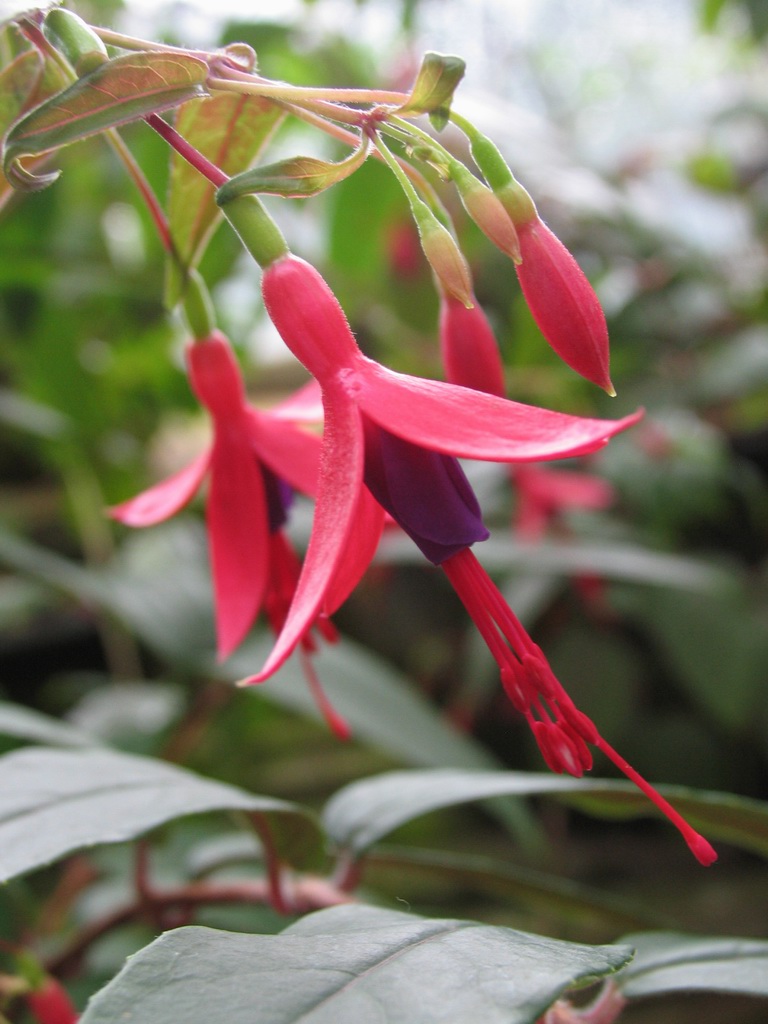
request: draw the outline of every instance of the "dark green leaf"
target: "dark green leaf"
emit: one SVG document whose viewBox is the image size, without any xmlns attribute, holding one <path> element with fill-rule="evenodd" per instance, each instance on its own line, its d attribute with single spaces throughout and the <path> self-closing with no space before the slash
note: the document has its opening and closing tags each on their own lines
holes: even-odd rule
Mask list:
<svg viewBox="0 0 768 1024">
<path fill-rule="evenodd" d="M 206 1024 L 217 1019 L 232 1024 L 357 1024 L 374 1020 L 395 1024 L 476 1024 L 531 1024 L 567 987 L 615 972 L 631 958 L 628 946 L 582 946 L 461 920 L 436 920 L 371 907 L 347 906 L 312 913 L 276 936 L 238 934 L 186 927 L 164 935 L 130 959 L 123 971 L 91 1000 L 80 1024 L 105 1024 L 128 1018 L 151 1024 L 183 1019 L 186 1024 Z"/>
<path fill-rule="evenodd" d="M 625 605 L 643 624 L 686 691 L 717 723 L 740 733 L 750 725 L 764 689 L 765 669 L 765 654 L 768 649 L 768 625 L 761 611 L 752 609 L 747 591 L 731 588 L 710 593 L 678 592 L 667 590 L 638 592 L 625 597 Z"/>
<path fill-rule="evenodd" d="M 35 178 L 19 163 L 23 158 L 43 154 L 108 129 L 178 105 L 196 96 L 203 95 L 208 68 L 204 61 L 188 55 L 148 52 L 120 56 L 96 68 L 63 91 L 40 104 L 14 125 L 5 139 L 3 161 L 6 175 L 15 186 L 22 188 L 40 188 L 50 184 L 56 174 Z"/>
<path fill-rule="evenodd" d="M 40 748 L 27 748 L 13 752 L 0 759 L 0 881 L 10 879 L 88 846 L 132 840 L 157 826 L 186 815 L 217 810 L 238 810 L 262 817 L 281 856 L 295 863 L 307 863 L 315 859 L 321 842 L 317 827 L 310 815 L 293 804 L 256 795 L 216 782 L 163 762 L 105 750 L 69 751 Z"/>
<path fill-rule="evenodd" d="M 562 877 L 523 867 L 511 862 L 476 854 L 390 845 L 381 845 L 366 857 L 366 882 L 374 869 L 376 879 L 394 869 L 400 887 L 404 876 L 415 886 L 445 883 L 455 895 L 462 890 L 484 894 L 496 900 L 505 899 L 517 904 L 554 913 L 560 918 L 597 923 L 613 932 L 628 927 L 657 927 L 669 923 L 657 914 L 650 914 L 646 908 Z"/>
<path fill-rule="evenodd" d="M 402 113 L 413 114 L 428 113 L 433 126 L 438 130 L 444 128 L 448 121 L 451 102 L 454 92 L 464 75 L 466 65 L 462 58 L 433 52 L 429 52 L 424 55 L 420 69 L 408 100 L 402 109 Z"/>
<path fill-rule="evenodd" d="M 175 126 L 182 136 L 209 160 L 227 174 L 234 174 L 251 163 L 267 142 L 285 114 L 277 105 L 258 97 L 226 93 L 185 103 L 177 113 Z M 174 151 L 171 160 L 168 215 L 176 259 L 168 262 L 165 303 L 171 308 L 176 304 L 183 288 L 183 274 L 195 266 L 201 257 L 212 232 L 221 217 L 210 183 Z"/>
<path fill-rule="evenodd" d="M 668 933 L 646 933 L 626 936 L 623 940 L 637 949 L 636 959 L 617 977 L 617 983 L 626 997 L 631 998 L 680 991 L 711 991 L 759 996 L 768 996 L 768 941 L 733 938 L 704 938 Z"/>
<path fill-rule="evenodd" d="M 659 813 L 646 797 L 628 782 L 583 779 L 532 773 L 433 770 L 408 772 L 393 772 L 356 782 L 339 791 L 327 804 L 323 818 L 328 835 L 340 846 L 359 855 L 384 836 L 406 822 L 430 811 L 470 801 L 505 795 L 525 796 L 546 794 L 599 817 L 626 819 Z M 659 790 L 692 825 L 713 839 L 721 839 L 768 856 L 768 804 L 724 794 L 695 791 L 678 787 L 660 786 Z"/>
</svg>

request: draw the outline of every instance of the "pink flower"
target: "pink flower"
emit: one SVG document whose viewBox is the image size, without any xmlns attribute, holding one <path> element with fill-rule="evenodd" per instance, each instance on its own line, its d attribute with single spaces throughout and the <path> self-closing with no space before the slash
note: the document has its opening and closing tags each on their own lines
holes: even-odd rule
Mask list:
<svg viewBox="0 0 768 1024">
<path fill-rule="evenodd" d="M 262 412 L 247 404 L 240 372 L 229 344 L 223 335 L 217 333 L 189 345 L 186 351 L 191 387 L 209 413 L 213 424 L 213 441 L 209 448 L 184 469 L 131 499 L 110 509 L 111 516 L 124 524 L 137 527 L 153 525 L 170 518 L 192 499 L 207 475 L 209 482 L 206 511 L 215 599 L 217 646 L 220 659 L 230 654 L 242 640 L 263 606 L 276 630 L 280 631 L 298 574 L 296 559 L 281 528 L 286 520 L 293 488 L 314 496 L 317 487 L 320 440 L 278 413 Z M 315 400 L 309 390 L 293 401 L 296 415 L 306 414 Z M 328 632 L 334 628 L 318 619 L 308 623 L 302 641 L 310 644 L 309 631 L 315 624 Z"/>
<path fill-rule="evenodd" d="M 465 388 L 396 373 L 365 357 L 358 347 L 337 301 L 317 270 L 291 254 L 272 263 L 263 274 L 263 292 L 267 310 L 286 343 L 318 381 L 322 389 L 325 421 L 318 499 L 312 535 L 297 592 L 285 626 L 264 669 L 253 681 L 266 678 L 282 664 L 320 609 L 330 613 L 352 589 L 374 553 L 382 525 L 382 503 L 407 532 L 439 547 L 460 549 L 485 536 L 472 494 L 454 457 L 502 461 L 529 461 L 583 454 L 601 448 L 611 436 L 637 421 L 639 413 L 620 420 L 587 419 L 527 406 Z M 417 496 L 410 489 L 423 468 L 427 491 Z M 398 497 L 397 515 L 381 497 L 383 489 Z M 462 511 L 452 495 L 460 494 L 467 505 Z M 454 513 L 459 522 L 447 524 Z M 371 488 L 379 500 L 371 502 Z M 453 513 L 444 506 L 452 501 Z"/>
<path fill-rule="evenodd" d="M 715 858 L 711 848 L 599 735 L 593 723 L 574 706 L 549 667 L 471 551 L 472 544 L 488 537 L 476 499 L 457 458 L 524 462 L 583 454 L 599 449 L 614 434 L 637 422 L 639 414 L 612 421 L 581 418 L 511 402 L 479 391 L 396 373 L 363 356 L 335 297 L 316 269 L 291 254 L 272 262 L 264 271 L 262 289 L 268 313 L 289 348 L 316 378 L 322 390 L 325 424 L 315 519 L 306 558 L 284 626 L 263 669 L 244 683 L 257 683 L 272 675 L 292 652 L 318 614 L 332 612 L 360 578 L 376 549 L 385 509 L 433 563 L 443 568 L 498 662 L 505 691 L 529 723 L 545 759 L 554 770 L 580 775 L 592 765 L 587 744 L 597 745 L 656 803 L 681 831 L 697 857 L 706 863 Z"/>
</svg>

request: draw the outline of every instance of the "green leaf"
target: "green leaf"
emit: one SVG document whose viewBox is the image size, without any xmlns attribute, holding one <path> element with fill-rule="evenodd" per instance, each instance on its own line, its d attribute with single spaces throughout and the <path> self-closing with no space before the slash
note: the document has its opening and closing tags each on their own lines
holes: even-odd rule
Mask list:
<svg viewBox="0 0 768 1024">
<path fill-rule="evenodd" d="M 29 50 L 20 54 L 0 71 L 0 135 L 4 134 L 24 109 L 24 105 L 33 92 L 40 78 L 43 61 L 37 50 Z"/>
<path fill-rule="evenodd" d="M 701 25 L 704 30 L 711 32 L 715 31 L 718 20 L 723 10 L 726 6 L 728 0 L 700 0 L 700 7 L 699 16 Z"/>
<path fill-rule="evenodd" d="M 636 959 L 615 979 L 623 994 L 629 998 L 681 991 L 710 991 L 757 996 L 768 996 L 768 941 L 733 938 L 703 938 L 670 933 L 646 933 L 626 936 L 623 940 L 637 949 Z"/>
<path fill-rule="evenodd" d="M 259 97 L 228 93 L 191 101 L 182 105 L 177 114 L 175 126 L 181 135 L 208 159 L 227 174 L 234 174 L 254 160 L 285 115 L 278 106 Z M 174 151 L 171 158 L 168 217 L 176 258 L 168 261 L 165 302 L 172 309 L 182 294 L 185 274 L 197 265 L 214 229 L 221 217 L 210 183 Z"/>
<path fill-rule="evenodd" d="M 533 773 L 433 770 L 390 772 L 354 783 L 340 790 L 327 804 L 323 816 L 324 825 L 331 839 L 357 856 L 399 826 L 427 812 L 471 801 L 506 795 L 519 797 L 546 794 L 595 816 L 621 819 L 660 814 L 652 803 L 629 782 L 583 779 Z M 719 838 L 768 857 L 768 803 L 723 794 L 690 790 L 681 787 L 659 786 L 659 790 L 692 825 L 712 838 Z"/>
<path fill-rule="evenodd" d="M 219 810 L 242 811 L 257 816 L 269 830 L 279 856 L 300 866 L 316 861 L 322 841 L 312 816 L 295 805 L 250 793 L 202 777 L 161 761 L 99 749 L 75 751 L 28 747 L 0 758 L 0 880 L 4 881 L 44 865 L 80 849 L 104 843 L 124 842 L 138 837 L 157 826 L 186 815 Z"/>
<path fill-rule="evenodd" d="M 364 145 L 354 150 L 350 156 L 338 162 L 330 162 L 307 156 L 298 156 L 251 169 L 235 176 L 218 191 L 218 203 L 223 206 L 232 199 L 245 194 L 272 194 L 287 198 L 307 198 L 318 194 L 347 177 L 360 167 L 367 157 L 368 147 Z"/>
<path fill-rule="evenodd" d="M 3 162 L 6 175 L 15 187 L 30 189 L 44 188 L 55 180 L 57 172 L 40 177 L 34 176 L 19 162 L 24 158 L 46 153 L 84 138 L 150 114 L 172 108 L 193 97 L 202 95 L 209 68 L 205 62 L 191 55 L 148 52 L 120 56 L 96 68 L 59 93 L 37 106 L 11 128 L 3 146 Z"/>
<path fill-rule="evenodd" d="M 733 576 L 726 571 L 703 560 L 654 551 L 639 545 L 609 543 L 545 541 L 535 544 L 517 541 L 513 537 L 493 536 L 477 548 L 478 557 L 488 572 L 518 570 L 540 574 L 559 573 L 565 575 L 592 573 L 611 579 L 653 584 L 677 589 L 706 590 L 733 588 Z M 384 538 L 377 557 L 382 562 L 423 562 L 423 557 L 408 538 L 395 535 Z"/>
<path fill-rule="evenodd" d="M 425 878 L 427 886 L 444 883 L 454 897 L 463 890 L 482 894 L 497 901 L 502 899 L 538 910 L 544 910 L 567 919 L 599 925 L 612 933 L 624 928 L 655 927 L 668 924 L 668 919 L 649 913 L 647 908 L 562 877 L 523 867 L 509 861 L 476 854 L 390 845 L 380 846 L 366 857 L 366 882 L 379 889 L 378 880 L 393 869 L 397 874 L 398 892 L 405 876 L 416 892 Z"/>
<path fill-rule="evenodd" d="M 400 111 L 409 115 L 428 113 L 431 121 L 436 130 L 441 130 L 448 123 L 450 107 L 454 92 L 464 75 L 466 66 L 464 61 L 461 57 L 433 52 L 427 52 L 424 56 L 415 82 L 408 100 Z"/>
<path fill-rule="evenodd" d="M 186 1024 L 206 1024 L 215 1019 L 236 1024 L 358 1024 L 375 1019 L 388 1024 L 476 1024 L 531 1024 L 568 987 L 613 973 L 629 960 L 632 950 L 626 946 L 583 946 L 462 920 L 438 920 L 369 907 L 345 905 L 309 915 L 275 936 L 238 934 L 191 927 L 167 933 L 130 959 L 123 971 L 91 1000 L 80 1024 L 111 1024 L 115 1021 L 133 1019 L 152 1024 L 182 1019 Z"/>
<path fill-rule="evenodd" d="M 760 704 L 765 681 L 765 657 L 768 650 L 768 627 L 761 609 L 752 608 L 747 590 L 731 589 L 708 593 L 660 591 L 635 593 L 624 597 L 624 604 L 634 618 L 640 620 L 689 696 L 719 725 L 727 727 L 740 735 L 749 727 Z"/>
<path fill-rule="evenodd" d="M 466 768 L 487 768 L 497 764 L 478 744 L 450 727 L 395 669 L 360 645 L 345 637 L 338 644 L 323 647 L 313 658 L 313 663 L 331 703 L 350 723 L 354 736 L 368 741 L 409 764 L 430 766 L 450 764 Z M 303 672 L 300 658 L 294 657 L 270 680 L 251 689 L 254 694 L 318 718 L 319 713 Z M 247 644 L 223 666 L 225 678 L 236 679 L 251 674 L 264 662 L 272 643 L 271 637 L 254 644 Z"/>
<path fill-rule="evenodd" d="M 70 747 L 85 747 L 98 745 L 99 741 L 76 727 L 56 720 L 34 710 L 9 702 L 0 702 L 0 735 L 7 736 L 36 743 Z"/>
</svg>

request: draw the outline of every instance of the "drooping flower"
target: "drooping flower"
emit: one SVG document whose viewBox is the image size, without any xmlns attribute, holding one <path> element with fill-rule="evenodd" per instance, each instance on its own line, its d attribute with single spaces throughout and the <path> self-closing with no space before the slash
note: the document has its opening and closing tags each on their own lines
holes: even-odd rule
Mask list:
<svg viewBox="0 0 768 1024">
<path fill-rule="evenodd" d="M 708 863 L 715 858 L 710 846 L 601 738 L 592 722 L 575 708 L 546 662 L 471 551 L 471 545 L 488 537 L 475 496 L 457 460 L 461 457 L 506 462 L 526 462 L 588 453 L 602 447 L 611 436 L 637 421 L 639 413 L 619 420 L 586 419 L 540 409 L 470 389 L 393 372 L 362 355 L 334 294 L 313 266 L 287 254 L 266 266 L 261 284 L 267 311 L 287 345 L 318 381 L 322 390 L 325 422 L 316 512 L 307 554 L 285 624 L 263 669 L 243 683 L 256 683 L 269 677 L 285 661 L 319 612 L 331 613 L 362 574 L 374 552 L 385 509 L 432 563 L 443 568 L 499 664 L 504 688 L 528 721 L 547 763 L 555 770 L 580 775 L 592 765 L 587 744 L 598 745 L 678 826 L 698 859 Z"/>
<path fill-rule="evenodd" d="M 191 387 L 209 414 L 214 428 L 210 447 L 185 468 L 133 498 L 110 509 L 111 516 L 126 525 L 138 527 L 154 525 L 171 517 L 190 501 L 207 475 L 209 479 L 206 512 L 215 599 L 217 648 L 220 659 L 230 654 L 240 643 L 263 606 L 276 632 L 282 627 L 299 573 L 298 562 L 282 529 L 286 521 L 294 489 L 313 496 L 317 490 L 320 438 L 296 426 L 293 419 L 302 419 L 317 411 L 316 389 L 304 390 L 279 412 L 263 412 L 247 403 L 240 371 L 227 339 L 216 331 L 207 338 L 190 344 L 186 350 Z M 315 625 L 330 638 L 334 635 L 333 627 L 321 617 L 308 623 L 301 643 L 311 648 L 310 631 Z"/>
</svg>

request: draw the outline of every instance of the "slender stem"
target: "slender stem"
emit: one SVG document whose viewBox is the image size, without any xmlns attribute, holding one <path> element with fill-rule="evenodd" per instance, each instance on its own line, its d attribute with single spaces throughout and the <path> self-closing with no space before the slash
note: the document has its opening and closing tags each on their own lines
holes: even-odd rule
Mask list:
<svg viewBox="0 0 768 1024">
<path fill-rule="evenodd" d="M 153 51 L 191 56 L 207 61 L 218 55 L 206 51 L 190 49 L 137 38 L 106 28 L 95 26 L 90 26 L 94 32 L 105 44 L 131 51 Z"/>
<path fill-rule="evenodd" d="M 401 163 L 383 142 L 377 133 L 374 140 L 377 150 L 384 161 L 392 171 L 403 189 L 412 205 L 417 206 L 427 206 L 426 205 L 407 175 L 404 170 Z"/>
<path fill-rule="evenodd" d="M 214 187 L 219 188 L 229 180 L 229 176 L 210 161 L 177 132 L 172 126 L 158 115 L 153 113 L 146 116 L 145 121 L 192 166 L 211 182 Z"/>
<path fill-rule="evenodd" d="M 109 142 L 122 161 L 130 177 L 136 186 L 149 212 L 164 248 L 169 254 L 174 255 L 174 247 L 167 219 L 159 202 L 139 165 L 119 134 L 115 129 L 110 129 L 106 134 Z"/>
<path fill-rule="evenodd" d="M 408 94 L 394 91 L 324 87 L 306 87 L 274 82 L 249 73 L 226 68 L 226 81 L 247 84 L 259 89 L 260 95 L 301 104 L 308 100 L 323 100 L 335 103 L 355 103 L 368 105 L 387 104 L 402 105 L 408 100 Z M 208 84 L 212 87 L 219 87 L 219 79 L 211 79 Z"/>
<path fill-rule="evenodd" d="M 283 867 L 276 849 L 271 829 L 266 814 L 256 812 L 248 815 L 259 836 L 262 844 L 267 872 L 267 880 L 270 904 L 277 912 L 286 915 L 291 913 L 291 908 L 285 894 L 283 884 Z"/>
<path fill-rule="evenodd" d="M 262 84 L 247 77 L 235 79 L 210 76 L 206 83 L 210 89 L 251 95 L 281 103 L 304 107 L 326 117 L 348 124 L 359 125 L 361 117 L 361 110 L 344 107 L 343 105 L 321 97 L 301 96 L 302 91 L 311 92 L 311 90 L 295 90 L 289 86 L 275 85 L 271 83 Z"/>
<path fill-rule="evenodd" d="M 67 975 L 77 970 L 80 961 L 90 947 L 103 936 L 123 925 L 146 916 L 148 902 L 160 923 L 160 927 L 180 913 L 215 904 L 256 905 L 273 905 L 272 885 L 265 879 L 255 880 L 215 883 L 209 881 L 188 883 L 163 891 L 151 889 L 142 900 L 134 900 L 87 925 L 66 947 L 45 963 L 46 970 L 55 976 Z M 325 879 L 310 876 L 297 880 L 293 885 L 291 895 L 291 908 L 303 913 L 351 902 L 349 895 Z"/>
</svg>

